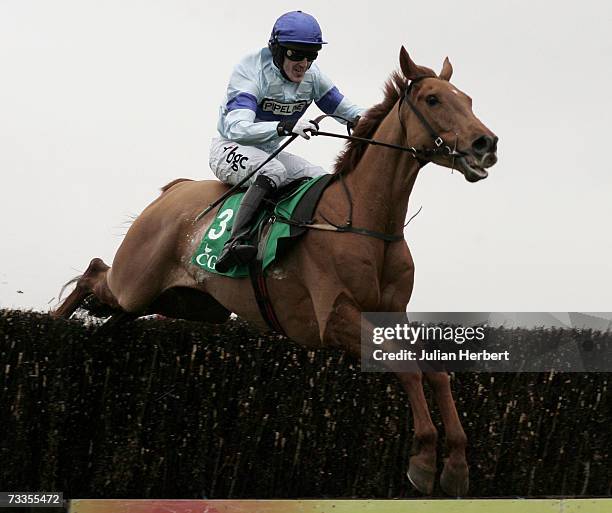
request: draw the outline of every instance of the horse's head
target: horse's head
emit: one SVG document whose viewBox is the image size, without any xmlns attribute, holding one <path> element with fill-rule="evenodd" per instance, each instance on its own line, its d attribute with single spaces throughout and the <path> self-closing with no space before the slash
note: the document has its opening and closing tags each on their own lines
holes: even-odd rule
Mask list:
<svg viewBox="0 0 612 513">
<path fill-rule="evenodd" d="M 438 164 L 459 169 L 468 181 L 475 182 L 489 176 L 486 170 L 497 162 L 497 136 L 482 123 L 472 112 L 472 99 L 449 82 L 453 71 L 450 61 L 446 58 L 439 76 L 429 68 L 415 64 L 402 45 L 400 52 L 400 67 L 404 76 L 410 83 L 400 107 L 400 118 L 407 131 L 407 144 L 419 148 L 436 148 L 435 140 L 437 135 L 443 140 L 442 149 L 446 146 L 456 152 L 442 151 L 434 153 L 429 159 Z"/>
</svg>

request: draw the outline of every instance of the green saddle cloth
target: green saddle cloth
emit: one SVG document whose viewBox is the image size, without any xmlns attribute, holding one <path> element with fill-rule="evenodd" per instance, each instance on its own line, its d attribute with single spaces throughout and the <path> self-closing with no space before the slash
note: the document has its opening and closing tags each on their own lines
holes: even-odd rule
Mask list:
<svg viewBox="0 0 612 513">
<path fill-rule="evenodd" d="M 236 278 L 243 278 L 249 275 L 248 265 L 234 267 L 226 273 L 216 272 L 215 265 L 225 243 L 230 237 L 233 221 L 243 196 L 245 192 L 239 192 L 227 198 L 220 208 L 214 220 L 206 232 L 198 248 L 191 259 L 192 263 L 209 272 Z M 307 191 L 321 179 L 325 179 L 326 175 L 305 181 L 289 194 L 278 201 L 273 210 L 273 220 L 264 253 L 263 265 L 265 270 L 277 257 L 278 244 L 280 239 L 291 237 L 291 226 L 278 218 L 289 219 Z M 250 233 L 259 233 L 260 225 L 271 217 L 270 211 L 263 211 L 256 223 L 256 228 Z"/>
</svg>

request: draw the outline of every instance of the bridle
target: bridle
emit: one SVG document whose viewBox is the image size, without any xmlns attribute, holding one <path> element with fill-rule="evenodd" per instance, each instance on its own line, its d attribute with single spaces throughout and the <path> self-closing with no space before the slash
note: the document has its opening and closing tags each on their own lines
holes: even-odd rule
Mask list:
<svg viewBox="0 0 612 513">
<path fill-rule="evenodd" d="M 401 115 L 402 103 L 406 103 L 417 117 L 432 139 L 434 147 L 428 148 L 417 148 L 413 146 L 406 146 L 393 144 L 362 137 L 354 136 L 348 128 L 348 135 L 339 134 L 321 131 L 312 132 L 312 136 L 321 136 L 332 137 L 374 145 L 409 152 L 413 157 L 419 161 L 421 167 L 434 158 L 438 156 L 444 156 L 453 158 L 453 169 L 454 167 L 454 159 L 458 157 L 464 157 L 466 153 L 456 149 L 457 141 L 456 139 L 452 149 L 435 130 L 423 114 L 410 99 L 410 94 L 415 83 L 427 78 L 432 78 L 442 80 L 437 77 L 423 76 L 410 81 L 399 101 L 398 108 L 398 118 L 404 134 L 407 140 L 408 133 Z M 324 119 L 328 117 L 342 120 L 350 124 L 350 120 L 337 115 L 324 114 L 313 120 L 317 125 Z"/>
<path fill-rule="evenodd" d="M 422 113 L 410 99 L 410 94 L 414 84 L 426 78 L 432 78 L 440 80 L 438 77 L 422 76 L 410 81 L 399 101 L 398 112 L 398 119 L 407 138 L 407 130 L 401 115 L 401 109 L 404 102 L 408 105 L 432 138 L 434 144 L 434 148 L 424 148 L 419 150 L 412 148 L 415 152 L 414 156 L 423 164 L 440 155 L 453 158 L 452 165 L 454 169 L 454 158 L 466 156 L 466 153 L 457 150 L 457 136 L 452 149 L 436 131 Z"/>
<path fill-rule="evenodd" d="M 413 146 L 406 146 L 398 145 L 352 135 L 351 130 L 347 125 L 348 136 L 318 130 L 312 132 L 312 136 L 323 136 L 339 138 L 409 152 L 418 162 L 421 168 L 438 156 L 450 157 L 452 169 L 454 170 L 455 158 L 465 156 L 465 153 L 456 149 L 457 139 L 452 149 L 444 140 L 410 99 L 413 84 L 426 78 L 439 78 L 435 77 L 422 76 L 411 81 L 400 98 L 398 108 L 398 116 L 404 135 L 407 139 L 408 134 L 401 115 L 401 109 L 404 102 L 408 105 L 432 138 L 434 146 L 430 148 L 417 148 Z M 324 230 L 339 232 L 349 232 L 376 238 L 388 242 L 394 242 L 405 239 L 403 234 L 389 234 L 352 226 L 352 215 L 353 207 L 351 194 L 344 180 L 343 172 L 336 174 L 342 185 L 348 202 L 348 215 L 344 224 L 339 226 L 320 214 L 327 224 L 317 224 L 312 221 L 296 223 L 288 218 L 278 218 L 279 221 L 310 229 Z M 328 117 L 344 120 L 347 124 L 351 121 L 338 115 L 323 114 L 312 121 L 317 125 L 324 119 Z M 419 213 L 419 212 L 410 218 L 404 227 Z"/>
</svg>

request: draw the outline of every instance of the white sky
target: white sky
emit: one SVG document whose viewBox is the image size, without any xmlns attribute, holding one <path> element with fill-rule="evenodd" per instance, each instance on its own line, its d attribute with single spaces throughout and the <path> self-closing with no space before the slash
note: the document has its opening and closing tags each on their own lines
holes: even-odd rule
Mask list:
<svg viewBox="0 0 612 513">
<path fill-rule="evenodd" d="M 83 271 L 95 255 L 111 263 L 130 215 L 137 214 L 157 196 L 159 187 L 176 177 L 209 178 L 208 147 L 231 68 L 246 53 L 265 45 L 274 20 L 286 10 L 301 9 L 317 16 L 328 42 L 317 63 L 349 98 L 365 107 L 380 101 L 382 84 L 398 63 L 398 48 L 404 43 L 416 62 L 438 70 L 447 54 L 455 68 L 453 83 L 473 97 L 475 113 L 499 136 L 499 162 L 486 181 L 471 185 L 458 174 L 430 164 L 420 175 L 411 200 L 410 214 L 423 205 L 422 211 L 406 232 L 417 268 L 411 311 L 612 311 L 612 182 L 608 140 L 611 115 L 612 9 L 610 2 L 463 1 L 239 2 L 209 2 L 185 0 L 53 0 L 0 0 L 0 306 L 46 310 L 64 282 Z M 329 168 L 343 143 L 321 138 L 297 143 L 292 148 L 314 162 Z M 343 127 L 332 122 L 325 129 L 343 131 Z"/>
</svg>

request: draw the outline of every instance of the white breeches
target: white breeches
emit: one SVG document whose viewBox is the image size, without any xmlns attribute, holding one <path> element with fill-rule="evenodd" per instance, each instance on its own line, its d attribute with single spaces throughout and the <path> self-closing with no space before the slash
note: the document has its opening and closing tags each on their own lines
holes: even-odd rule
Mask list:
<svg viewBox="0 0 612 513">
<path fill-rule="evenodd" d="M 269 157 L 268 153 L 255 147 L 244 145 L 222 138 L 214 138 L 211 143 L 209 163 L 212 171 L 222 182 L 232 185 L 236 184 Z M 250 185 L 258 174 L 263 174 L 273 180 L 278 188 L 297 179 L 305 177 L 317 177 L 327 173 L 322 167 L 313 165 L 303 158 L 285 151 L 282 151 L 249 180 L 245 185 Z"/>
</svg>

